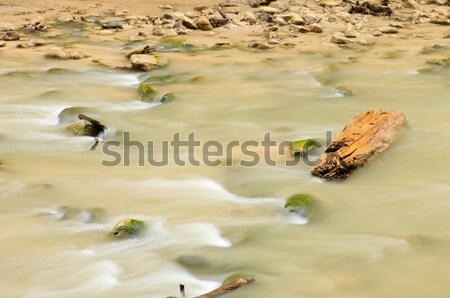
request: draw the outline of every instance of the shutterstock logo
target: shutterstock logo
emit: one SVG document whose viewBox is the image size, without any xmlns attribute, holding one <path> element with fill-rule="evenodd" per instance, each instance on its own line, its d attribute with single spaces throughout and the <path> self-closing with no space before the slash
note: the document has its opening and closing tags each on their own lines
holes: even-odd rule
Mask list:
<svg viewBox="0 0 450 298">
<path fill-rule="evenodd" d="M 157 144 L 153 140 L 145 141 L 133 140 L 129 132 L 124 132 L 122 141 L 105 141 L 101 147 L 102 151 L 106 156 L 100 164 L 107 167 L 123 166 L 128 167 L 133 165 L 162 167 L 167 165 L 188 166 L 235 166 L 250 167 L 262 165 L 269 166 L 277 166 L 281 164 L 290 167 L 302 164 L 310 166 L 318 162 L 319 153 L 331 143 L 332 137 L 331 131 L 326 131 L 324 141 L 312 140 L 302 141 L 285 141 L 279 142 L 272 140 L 270 131 L 264 134 L 260 140 L 233 140 L 225 144 L 215 140 L 199 141 L 193 132 L 181 136 L 180 132 L 175 133 L 170 140 L 163 140 Z M 293 145 L 297 143 L 305 145 L 300 150 Z"/>
</svg>

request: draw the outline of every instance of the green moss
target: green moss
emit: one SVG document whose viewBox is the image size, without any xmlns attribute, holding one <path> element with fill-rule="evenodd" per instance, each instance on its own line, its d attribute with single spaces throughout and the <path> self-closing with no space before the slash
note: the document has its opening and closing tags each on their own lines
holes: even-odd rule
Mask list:
<svg viewBox="0 0 450 298">
<path fill-rule="evenodd" d="M 319 142 L 313 139 L 307 139 L 303 140 L 296 140 L 291 143 L 291 149 L 293 154 L 302 154 L 306 153 L 311 149 L 319 146 L 320 144 Z"/>
<path fill-rule="evenodd" d="M 311 195 L 301 193 L 303 194 L 296 194 L 291 196 L 287 199 L 285 204 L 284 207 L 289 213 L 294 213 L 307 218 L 311 217 L 313 209 L 314 209 L 315 205 L 316 205 L 315 200 Z"/>
<path fill-rule="evenodd" d="M 398 52 L 392 51 L 387 51 L 389 52 L 385 52 L 383 55 L 384 58 L 389 59 L 394 59 L 399 57 Z"/>
<path fill-rule="evenodd" d="M 250 274 L 244 273 L 236 273 L 229 276 L 225 279 L 223 280 L 222 285 L 225 285 L 233 283 L 240 279 L 253 279 Z"/>
<path fill-rule="evenodd" d="M 78 120 L 66 127 L 66 130 L 77 136 L 88 136 L 95 137 L 99 135 L 102 131 L 104 128 L 97 125 L 87 120 L 83 119 L 82 120 Z"/>
<path fill-rule="evenodd" d="M 192 82 L 201 82 L 205 80 L 206 79 L 202 76 L 197 76 L 193 77 L 189 80 Z"/>
<path fill-rule="evenodd" d="M 159 40 L 159 44 L 165 48 L 167 49 L 169 48 L 184 47 L 185 45 L 185 39 L 176 37 L 164 37 Z"/>
<path fill-rule="evenodd" d="M 120 221 L 119 221 L 113 229 L 111 233 L 115 236 L 119 238 L 127 238 L 136 237 L 143 233 L 146 227 L 145 223 L 143 221 L 135 219 L 125 219 Z"/>
<path fill-rule="evenodd" d="M 51 68 L 46 71 L 49 73 L 53 73 L 57 74 L 62 73 L 69 72 L 69 70 L 64 68 Z"/>
<path fill-rule="evenodd" d="M 429 64 L 442 66 L 446 67 L 450 65 L 450 59 L 440 58 L 433 58 L 435 59 L 431 59 L 427 60 L 428 65 Z"/>
<path fill-rule="evenodd" d="M 152 85 L 147 83 L 141 83 L 138 88 L 138 92 L 140 93 L 142 102 L 143 101 L 153 101 L 156 95 L 156 92 Z"/>
</svg>

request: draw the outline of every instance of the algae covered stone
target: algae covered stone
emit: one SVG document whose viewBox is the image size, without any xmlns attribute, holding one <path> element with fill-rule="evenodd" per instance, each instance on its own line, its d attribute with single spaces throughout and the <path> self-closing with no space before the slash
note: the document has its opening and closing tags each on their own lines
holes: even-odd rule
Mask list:
<svg viewBox="0 0 450 298">
<path fill-rule="evenodd" d="M 170 101 L 174 99 L 175 97 L 174 93 L 169 92 L 171 93 L 166 93 L 161 96 L 159 100 L 160 103 L 165 103 Z"/>
<path fill-rule="evenodd" d="M 152 85 L 152 84 L 145 83 L 141 83 L 138 88 L 138 92 L 140 93 L 141 97 L 141 101 L 153 101 L 157 93 Z"/>
<path fill-rule="evenodd" d="M 292 141 L 291 146 L 292 153 L 295 155 L 300 154 L 304 154 L 308 153 L 310 149 L 316 148 L 320 146 L 319 142 L 313 139 L 306 139 L 302 140 L 298 140 Z"/>
<path fill-rule="evenodd" d="M 145 223 L 143 221 L 135 219 L 128 218 L 120 221 L 116 224 L 111 233 L 115 236 L 119 238 L 128 238 L 137 237 L 141 235 L 144 231 L 146 227 Z"/>
<path fill-rule="evenodd" d="M 285 204 L 284 207 L 288 213 L 293 213 L 305 218 L 310 219 L 314 210 L 316 205 L 316 201 L 315 200 L 311 195 L 301 193 L 303 194 L 296 194 L 291 196 L 287 199 Z"/>
<path fill-rule="evenodd" d="M 95 137 L 106 130 L 106 127 L 98 121 L 82 114 L 78 115 L 79 120 L 76 121 L 66 127 L 66 129 L 75 135 L 80 136 L 88 136 Z"/>
<path fill-rule="evenodd" d="M 227 278 L 223 280 L 222 285 L 232 284 L 241 279 L 244 279 L 249 281 L 253 281 L 254 279 L 250 274 L 246 273 L 236 273 L 227 277 Z"/>
</svg>

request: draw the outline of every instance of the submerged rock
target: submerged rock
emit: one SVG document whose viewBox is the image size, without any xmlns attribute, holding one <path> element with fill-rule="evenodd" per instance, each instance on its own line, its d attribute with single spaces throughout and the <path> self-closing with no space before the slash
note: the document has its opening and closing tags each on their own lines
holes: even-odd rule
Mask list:
<svg viewBox="0 0 450 298">
<path fill-rule="evenodd" d="M 76 121 L 68 126 L 67 127 L 66 129 L 75 135 L 80 136 L 88 136 L 95 137 L 106 130 L 106 127 L 98 121 L 82 114 L 78 115 L 79 120 Z"/>
<path fill-rule="evenodd" d="M 153 101 L 157 93 L 151 84 L 145 83 L 141 83 L 138 88 L 138 92 L 140 93 L 141 97 L 141 101 L 145 101 L 150 102 L 148 101 Z"/>
<path fill-rule="evenodd" d="M 194 268 L 196 269 L 206 267 L 210 265 L 208 261 L 204 258 L 199 256 L 193 255 L 181 255 L 176 258 L 177 262 L 185 267 L 190 268 Z"/>
<path fill-rule="evenodd" d="M 175 94 L 173 93 L 166 93 L 162 95 L 159 100 L 160 103 L 165 103 L 170 101 L 174 99 L 175 98 Z"/>
<path fill-rule="evenodd" d="M 291 148 L 292 152 L 294 155 L 299 154 L 303 154 L 308 153 L 308 151 L 314 148 L 316 148 L 321 145 L 320 144 L 319 142 L 313 139 L 307 139 L 303 140 L 297 140 L 292 142 L 291 144 Z"/>
<path fill-rule="evenodd" d="M 315 200 L 311 195 L 307 194 L 295 194 L 288 198 L 285 203 L 284 207 L 288 213 L 292 213 L 298 215 L 307 219 L 310 219 L 312 216 L 313 210 L 315 206 L 316 205 Z"/>
<path fill-rule="evenodd" d="M 140 220 L 127 218 L 122 220 L 117 223 L 111 232 L 112 234 L 113 235 L 119 238 L 131 238 L 140 236 L 144 231 L 146 227 L 145 223 L 144 222 Z"/>
<path fill-rule="evenodd" d="M 236 273 L 229 276 L 223 280 L 222 285 L 232 284 L 241 279 L 249 280 L 253 281 L 254 279 L 250 274 L 244 273 Z"/>
<path fill-rule="evenodd" d="M 354 90 L 347 86 L 338 86 L 337 88 L 336 86 L 336 91 L 345 96 L 350 96 L 355 95 L 356 92 Z"/>
<path fill-rule="evenodd" d="M 145 71 L 151 71 L 156 69 L 161 68 L 167 65 L 167 61 L 159 56 L 142 54 L 135 54 L 130 57 L 130 61 L 134 69 Z"/>
<path fill-rule="evenodd" d="M 445 67 L 450 66 L 450 59 L 444 59 L 446 58 L 441 59 L 436 58 L 432 59 L 427 60 L 428 65 L 429 64 L 443 66 Z"/>
</svg>

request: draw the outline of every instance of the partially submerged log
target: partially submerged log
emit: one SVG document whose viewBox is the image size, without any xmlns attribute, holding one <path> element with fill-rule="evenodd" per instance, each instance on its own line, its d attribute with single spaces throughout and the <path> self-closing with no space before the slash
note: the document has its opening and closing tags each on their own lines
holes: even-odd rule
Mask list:
<svg viewBox="0 0 450 298">
<path fill-rule="evenodd" d="M 316 176 L 330 180 L 347 178 L 354 170 L 367 164 L 390 145 L 394 141 L 401 126 L 406 122 L 406 118 L 403 113 L 393 112 L 385 112 L 378 109 L 370 111 L 364 111 L 340 132 L 319 159 L 320 163 L 312 168 L 311 173 Z"/>
<path fill-rule="evenodd" d="M 232 276 L 227 279 L 224 282 L 220 287 L 212 291 L 202 295 L 194 297 L 195 298 L 212 298 L 219 297 L 237 289 L 248 284 L 253 282 L 255 280 L 252 277 L 232 278 L 234 276 Z M 182 297 L 185 297 L 185 286 L 181 284 L 180 285 L 180 290 Z M 174 296 L 173 296 L 169 296 L 165 298 L 178 298 Z"/>
<path fill-rule="evenodd" d="M 248 284 L 254 281 L 254 279 L 252 278 L 240 278 L 230 283 L 225 284 L 218 288 L 208 293 L 199 296 L 193 297 L 196 298 L 213 298 L 221 296 Z"/>
</svg>

